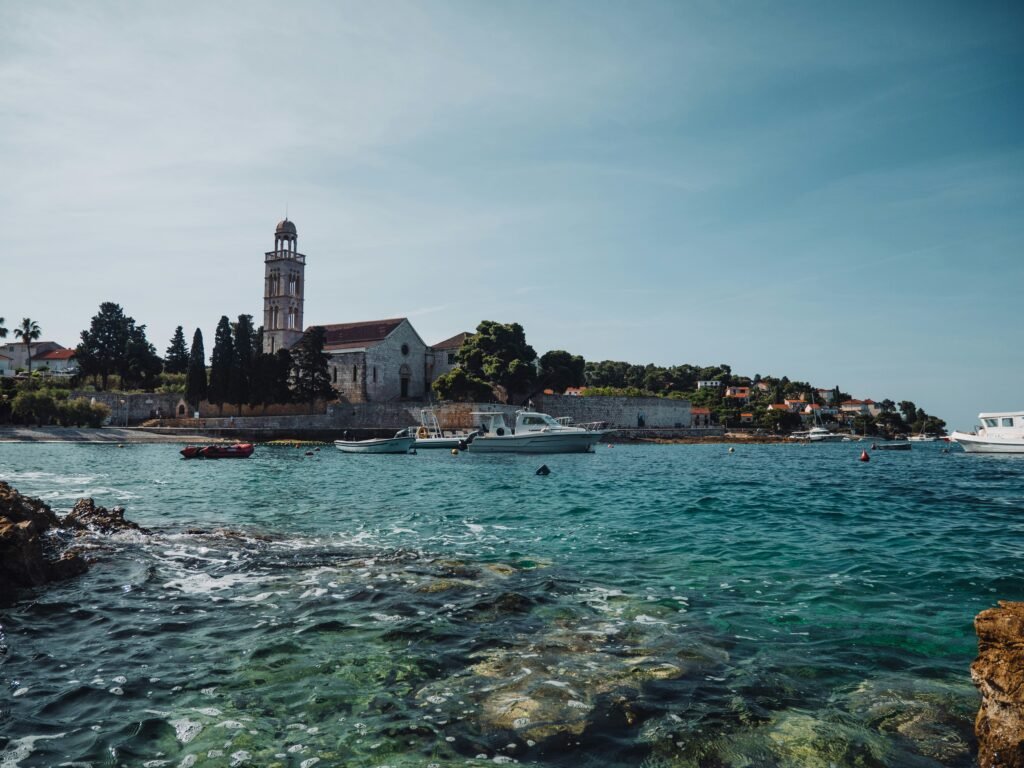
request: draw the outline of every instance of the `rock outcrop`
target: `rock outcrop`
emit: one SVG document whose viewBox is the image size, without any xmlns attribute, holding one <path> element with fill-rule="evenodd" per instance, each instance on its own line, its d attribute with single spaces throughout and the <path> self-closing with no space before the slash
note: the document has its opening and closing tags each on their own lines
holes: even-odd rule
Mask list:
<svg viewBox="0 0 1024 768">
<path fill-rule="evenodd" d="M 53 534 L 62 531 L 78 534 L 87 531 L 109 532 L 123 530 L 146 532 L 133 522 L 124 519 L 124 509 L 118 506 L 110 510 L 95 505 L 92 499 L 80 499 L 67 517 L 61 519 L 41 500 L 22 495 L 8 483 L 0 481 L 0 604 L 12 602 L 16 590 L 27 587 L 33 587 L 79 575 L 87 569 L 87 563 L 79 554 L 71 550 L 61 550 L 61 540 Z"/>
<path fill-rule="evenodd" d="M 982 702 L 975 723 L 975 729 L 979 744 L 978 762 L 979 768 L 1024 768 L 1024 602 L 1000 601 L 999 607 L 982 611 L 975 619 L 975 627 L 979 640 L 979 654 L 971 667 L 971 675 L 982 696 Z"/>
</svg>

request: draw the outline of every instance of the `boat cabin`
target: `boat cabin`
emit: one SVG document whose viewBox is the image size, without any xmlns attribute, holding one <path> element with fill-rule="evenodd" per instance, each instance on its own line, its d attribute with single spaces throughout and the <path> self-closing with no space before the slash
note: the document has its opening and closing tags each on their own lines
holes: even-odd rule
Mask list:
<svg viewBox="0 0 1024 768">
<path fill-rule="evenodd" d="M 999 413 L 979 413 L 979 419 L 986 432 L 993 430 L 999 431 L 1004 430 L 1011 430 L 1018 432 L 1024 429 L 1024 412 L 1001 412 Z"/>
<path fill-rule="evenodd" d="M 518 434 L 569 429 L 551 416 L 542 413 L 530 411 L 519 411 L 516 415 L 515 427 L 510 429 L 506 423 L 504 412 L 474 412 L 472 415 L 478 418 L 480 425 L 480 431 L 484 434 L 502 436 L 509 434 Z"/>
</svg>

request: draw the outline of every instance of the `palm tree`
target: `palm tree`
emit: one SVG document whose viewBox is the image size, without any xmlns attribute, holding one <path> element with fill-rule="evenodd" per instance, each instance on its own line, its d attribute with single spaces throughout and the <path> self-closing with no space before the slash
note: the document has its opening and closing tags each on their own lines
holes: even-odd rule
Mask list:
<svg viewBox="0 0 1024 768">
<path fill-rule="evenodd" d="M 31 376 L 31 347 L 32 343 L 40 338 L 41 334 L 41 329 L 37 323 L 29 318 L 24 318 L 20 326 L 14 329 L 14 335 L 22 340 L 26 347 L 28 372 Z"/>
<path fill-rule="evenodd" d="M 0 317 L 0 338 L 6 338 L 8 330 L 4 325 L 5 319 L 2 317 Z"/>
</svg>

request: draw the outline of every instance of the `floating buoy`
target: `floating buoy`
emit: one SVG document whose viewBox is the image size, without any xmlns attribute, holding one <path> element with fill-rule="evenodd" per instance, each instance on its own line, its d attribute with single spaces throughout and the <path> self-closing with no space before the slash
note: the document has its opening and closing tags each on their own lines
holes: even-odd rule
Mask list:
<svg viewBox="0 0 1024 768">
<path fill-rule="evenodd" d="M 122 444 L 118 444 L 118 448 L 121 449 L 125 448 L 124 447 L 124 445 Z"/>
<path fill-rule="evenodd" d="M 727 452 L 731 454 L 735 452 L 735 448 L 734 447 L 730 447 Z"/>
<path fill-rule="evenodd" d="M 607 443 L 607 448 L 611 449 L 612 448 L 614 447 L 613 444 L 609 443 L 608 445 Z"/>
<path fill-rule="evenodd" d="M 451 451 L 451 455 L 455 456 L 459 455 L 459 449 L 457 448 L 452 448 Z"/>
<path fill-rule="evenodd" d="M 859 458 L 860 462 L 868 462 L 870 461 L 870 457 L 867 451 L 863 450 Z"/>
<path fill-rule="evenodd" d="M 536 474 L 543 476 L 549 475 L 551 471 L 546 464 L 540 467 L 536 470 Z"/>
<path fill-rule="evenodd" d="M 311 451 L 306 451 L 305 454 L 307 456 L 313 456 L 315 452 Z"/>
</svg>

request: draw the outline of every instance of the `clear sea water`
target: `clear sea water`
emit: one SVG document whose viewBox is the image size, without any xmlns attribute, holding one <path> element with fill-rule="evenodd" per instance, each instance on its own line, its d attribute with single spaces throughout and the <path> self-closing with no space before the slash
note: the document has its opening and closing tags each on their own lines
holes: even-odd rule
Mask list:
<svg viewBox="0 0 1024 768">
<path fill-rule="evenodd" d="M 742 446 L 600 446 L 594 455 L 533 457 L 460 455 L 367 456 L 264 446 L 245 461 L 182 462 L 175 446 L 0 445 L 0 478 L 66 512 L 81 495 L 117 506 L 153 533 L 83 538 L 96 562 L 85 576 L 31 593 L 0 614 L 0 766 L 428 766 L 483 765 L 701 767 L 966 766 L 974 763 L 972 724 L 979 700 L 968 674 L 977 646 L 971 620 L 979 610 L 1024 595 L 1024 459 L 971 456 L 933 444 L 857 462 L 863 444 Z M 541 462 L 553 469 L 547 478 L 534 474 Z"/>
</svg>

